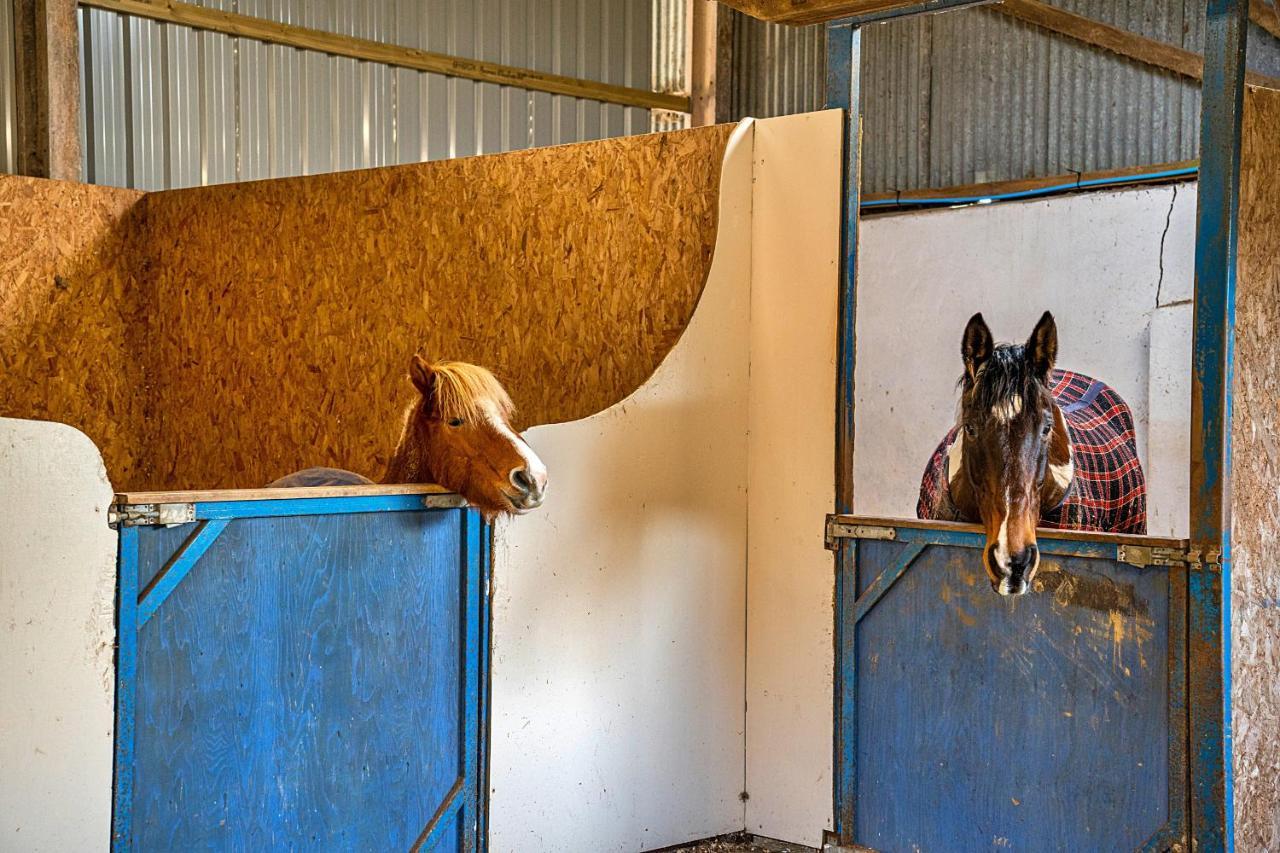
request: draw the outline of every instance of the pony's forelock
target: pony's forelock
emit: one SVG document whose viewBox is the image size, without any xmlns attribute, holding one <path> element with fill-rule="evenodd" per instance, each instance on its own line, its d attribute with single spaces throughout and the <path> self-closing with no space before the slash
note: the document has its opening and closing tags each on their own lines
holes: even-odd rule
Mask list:
<svg viewBox="0 0 1280 853">
<path fill-rule="evenodd" d="M 434 391 L 436 406 L 442 419 L 456 419 L 475 420 L 485 416 L 488 403 L 493 406 L 505 418 L 509 419 L 514 413 L 515 407 L 508 393 L 489 370 L 474 364 L 452 361 L 434 362 L 431 366 L 435 379 Z"/>
</svg>

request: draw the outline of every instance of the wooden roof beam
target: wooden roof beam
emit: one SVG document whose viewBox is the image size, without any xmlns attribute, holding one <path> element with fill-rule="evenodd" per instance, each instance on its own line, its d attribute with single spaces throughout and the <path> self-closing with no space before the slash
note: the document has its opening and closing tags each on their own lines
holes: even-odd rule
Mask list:
<svg viewBox="0 0 1280 853">
<path fill-rule="evenodd" d="M 1157 67 L 1196 81 L 1203 81 L 1204 59 L 1199 54 L 1052 6 L 1039 0 L 1004 0 L 988 7 L 993 11 L 1023 21 L 1083 43 L 1150 66 Z M 1280 80 L 1250 70 L 1245 81 L 1251 85 L 1280 89 Z"/>
</svg>

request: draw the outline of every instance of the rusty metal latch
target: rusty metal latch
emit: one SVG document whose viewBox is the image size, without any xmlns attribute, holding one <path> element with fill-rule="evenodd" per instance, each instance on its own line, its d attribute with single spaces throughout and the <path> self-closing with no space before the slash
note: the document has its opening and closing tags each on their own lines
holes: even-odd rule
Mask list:
<svg viewBox="0 0 1280 853">
<path fill-rule="evenodd" d="M 850 523 L 840 521 L 837 515 L 828 515 L 826 520 L 825 533 L 825 545 L 828 550 L 835 550 L 838 539 L 856 539 L 897 540 L 897 531 L 892 527 Z"/>
<path fill-rule="evenodd" d="M 142 504 L 112 505 L 108 512 L 108 523 L 113 528 L 140 526 L 170 526 L 195 522 L 195 506 L 191 503 L 162 503 L 160 504 Z"/>
<path fill-rule="evenodd" d="M 1199 549 L 1185 549 L 1157 546 L 1125 544 L 1117 547 L 1117 560 L 1141 568 L 1152 566 L 1184 566 L 1192 570 L 1213 571 L 1221 571 L 1221 554 L 1217 551 L 1206 551 L 1202 553 Z"/>
</svg>

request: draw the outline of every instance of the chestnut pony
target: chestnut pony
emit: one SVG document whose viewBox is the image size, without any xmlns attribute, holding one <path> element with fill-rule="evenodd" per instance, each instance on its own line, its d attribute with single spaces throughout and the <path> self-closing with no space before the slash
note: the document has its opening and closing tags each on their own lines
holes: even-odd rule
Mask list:
<svg viewBox="0 0 1280 853">
<path fill-rule="evenodd" d="M 473 364 L 445 361 L 431 363 L 416 354 L 410 363 L 409 376 L 418 394 L 406 410 L 400 438 L 381 481 L 386 484 L 434 483 L 461 495 L 490 519 L 502 513 L 521 514 L 537 508 L 544 498 L 548 477 L 544 464 L 509 423 L 515 407 L 506 391 L 487 369 Z M 372 484 L 369 479 L 353 472 L 329 468 L 308 468 L 272 482 L 271 487 Z"/>
<path fill-rule="evenodd" d="M 917 515 L 924 518 L 982 523 L 987 537 L 982 560 L 994 590 L 1003 596 L 1026 592 L 1039 566 L 1036 527 L 1139 534 L 1146 533 L 1145 481 L 1138 455 L 1132 414 L 1123 399 L 1106 384 L 1081 374 L 1055 369 L 1059 341 L 1053 316 L 1045 311 L 1025 344 L 996 344 L 981 314 L 974 314 L 964 330 L 961 351 L 964 369 L 958 421 L 933 455 L 922 482 Z"/>
</svg>

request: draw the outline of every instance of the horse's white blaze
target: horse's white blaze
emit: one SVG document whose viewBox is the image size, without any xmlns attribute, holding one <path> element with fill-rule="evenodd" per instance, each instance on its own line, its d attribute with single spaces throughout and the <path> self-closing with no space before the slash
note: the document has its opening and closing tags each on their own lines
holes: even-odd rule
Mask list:
<svg viewBox="0 0 1280 853">
<path fill-rule="evenodd" d="M 997 543 L 993 555 L 996 564 L 1000 569 L 1008 571 L 1009 566 L 1008 529 L 1011 502 L 1010 492 L 1006 488 L 1005 501 L 1001 523 L 997 535 Z M 1007 580 L 1001 580 L 1002 589 L 1007 584 Z"/>
<path fill-rule="evenodd" d="M 482 407 L 485 418 L 492 428 L 511 443 L 521 458 L 525 472 L 534 483 L 536 496 L 539 500 L 546 487 L 548 477 L 546 466 L 524 439 L 512 430 L 503 417 L 496 404 L 487 400 Z M 515 470 L 509 473 L 514 476 Z"/>
<path fill-rule="evenodd" d="M 1006 400 L 993 406 L 992 411 L 992 415 L 997 421 L 1007 423 L 1022 412 L 1023 402 L 1021 396 L 1017 394 L 1013 394 Z"/>
</svg>

